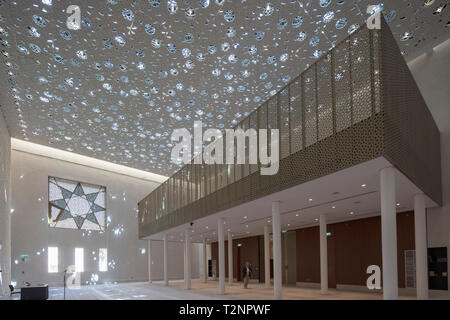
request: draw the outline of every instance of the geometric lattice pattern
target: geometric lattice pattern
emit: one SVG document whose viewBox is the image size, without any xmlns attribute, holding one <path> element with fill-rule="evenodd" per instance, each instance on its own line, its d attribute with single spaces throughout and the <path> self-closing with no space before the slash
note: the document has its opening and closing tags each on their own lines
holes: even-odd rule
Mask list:
<svg viewBox="0 0 450 320">
<path fill-rule="evenodd" d="M 306 70 L 240 122 L 237 127 L 258 129 L 267 128 L 280 130 L 280 157 L 278 173 L 272 176 L 260 176 L 258 164 L 254 170 L 248 164 L 242 165 L 211 164 L 205 165 L 187 164 L 139 202 L 139 236 L 142 238 L 232 207 L 353 166 L 381 156 L 389 160 L 437 202 L 441 199 L 440 182 L 440 162 L 427 159 L 439 159 L 439 132 L 392 35 L 384 20 L 382 30 L 370 30 L 364 25 L 359 28 L 321 57 Z M 418 176 L 417 171 L 427 172 L 427 176 Z M 430 157 L 415 156 L 421 154 L 422 150 Z"/>
<path fill-rule="evenodd" d="M 170 133 L 177 128 L 192 128 L 193 120 L 201 120 L 208 128 L 230 128 L 249 115 L 255 108 L 278 92 L 295 77 L 359 26 L 365 26 L 367 5 L 376 5 L 386 18 L 404 55 L 410 57 L 439 39 L 448 38 L 449 0 L 313 0 L 265 1 L 245 0 L 108 0 L 86 1 L 60 0 L 0 0 L 0 88 L 9 88 L 0 92 L 1 109 L 12 137 L 21 139 L 164 175 L 171 175 L 180 168 L 170 161 Z M 68 5 L 80 6 L 81 25 L 79 30 L 70 30 L 66 24 Z M 316 134 L 311 126 L 307 126 L 305 140 L 311 145 Z M 342 83 L 349 79 L 348 73 L 340 72 L 335 75 Z M 315 92 L 308 81 L 307 99 L 315 99 Z M 328 136 L 330 127 L 316 133 L 320 137 Z M 322 110 L 329 109 L 328 101 L 319 102 Z M 326 123 L 332 120 L 326 114 L 319 122 Z M 345 102 L 337 100 L 340 109 L 347 108 Z M 361 95 L 354 102 L 366 101 Z M 314 114 L 305 114 L 310 119 L 315 119 Z M 344 128 L 349 123 L 339 122 Z M 318 98 L 327 97 L 318 92 Z"/>
<path fill-rule="evenodd" d="M 48 221 L 50 227 L 91 230 L 105 231 L 106 225 L 106 187 L 57 178 L 49 177 L 49 198 Z"/>
</svg>

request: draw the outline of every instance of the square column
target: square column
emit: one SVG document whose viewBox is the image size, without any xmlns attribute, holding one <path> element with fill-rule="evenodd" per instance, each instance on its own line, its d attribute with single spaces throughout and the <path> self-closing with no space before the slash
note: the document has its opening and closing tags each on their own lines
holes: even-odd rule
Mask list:
<svg viewBox="0 0 450 320">
<path fill-rule="evenodd" d="M 232 285 L 233 283 L 233 243 L 231 231 L 228 231 L 228 269 L 229 285 Z"/>
<path fill-rule="evenodd" d="M 321 290 L 321 294 L 326 295 L 328 292 L 328 272 L 327 249 L 327 217 L 325 214 L 321 214 L 320 217 L 320 260 Z"/>
<path fill-rule="evenodd" d="M 398 284 L 397 261 L 397 238 L 396 215 L 396 197 L 395 174 L 396 170 L 392 167 L 388 167 L 380 170 L 380 190 L 381 202 L 382 254 L 383 295 L 385 300 L 394 300 L 398 299 Z"/>
<path fill-rule="evenodd" d="M 163 241 L 164 254 L 163 259 L 164 277 L 164 282 L 165 286 L 167 286 L 169 285 L 168 276 L 168 238 L 167 234 L 164 234 Z"/>
<path fill-rule="evenodd" d="M 187 227 L 185 230 L 185 264 L 184 268 L 185 286 L 187 290 L 191 289 L 191 243 L 190 239 L 189 230 Z"/>
<path fill-rule="evenodd" d="M 265 287 L 270 287 L 271 283 L 270 282 L 270 238 L 269 226 L 267 225 L 265 226 L 264 227 L 264 256 L 265 276 Z"/>
<path fill-rule="evenodd" d="M 274 280 L 274 300 L 282 300 L 282 275 L 281 244 L 281 235 L 280 212 L 280 202 L 272 202 L 272 215 L 273 237 L 273 258 Z"/>
<path fill-rule="evenodd" d="M 206 238 L 203 237 L 203 272 L 202 276 L 203 278 L 203 282 L 206 283 L 207 281 L 208 274 L 207 273 L 207 253 Z"/>
<path fill-rule="evenodd" d="M 225 294 L 225 261 L 224 234 L 224 219 L 219 217 L 218 222 L 218 248 L 219 278 L 219 294 Z"/>
<path fill-rule="evenodd" d="M 417 299 L 424 300 L 428 299 L 428 264 L 427 241 L 426 218 L 425 194 L 419 194 L 414 197 L 414 213 L 415 235 L 416 264 L 416 281 Z"/>
<path fill-rule="evenodd" d="M 153 283 L 152 282 L 152 247 L 151 249 L 152 240 L 148 240 L 148 270 L 149 284 Z"/>
</svg>

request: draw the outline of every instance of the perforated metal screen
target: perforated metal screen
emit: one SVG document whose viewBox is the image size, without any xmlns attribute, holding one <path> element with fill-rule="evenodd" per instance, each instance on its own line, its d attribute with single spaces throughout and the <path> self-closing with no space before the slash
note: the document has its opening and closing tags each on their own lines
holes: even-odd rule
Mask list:
<svg viewBox="0 0 450 320">
<path fill-rule="evenodd" d="M 259 165 L 204 165 L 188 164 L 139 203 L 139 229 L 141 238 L 164 230 L 314 179 L 384 155 L 396 165 L 434 200 L 441 202 L 439 138 L 439 133 L 388 27 L 384 22 L 382 30 L 370 30 L 363 26 L 323 56 L 240 123 L 236 128 L 273 129 L 280 129 L 280 167 L 278 173 L 272 176 L 261 175 Z M 424 151 L 434 159 L 423 155 Z"/>
</svg>

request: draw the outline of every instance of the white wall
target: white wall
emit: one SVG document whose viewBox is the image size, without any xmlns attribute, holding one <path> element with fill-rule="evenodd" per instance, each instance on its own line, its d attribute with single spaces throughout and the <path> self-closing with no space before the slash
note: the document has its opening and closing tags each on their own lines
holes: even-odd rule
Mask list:
<svg viewBox="0 0 450 320">
<path fill-rule="evenodd" d="M 24 152 L 12 150 L 12 207 L 15 211 L 12 215 L 12 280 L 20 284 L 24 281 L 33 282 L 44 282 L 53 285 L 62 285 L 62 271 L 68 266 L 74 264 L 74 247 L 83 247 L 85 252 L 85 271 L 82 276 L 82 284 L 90 280 L 92 274 L 98 274 L 99 278 L 98 282 L 148 281 L 148 241 L 138 239 L 137 202 L 153 190 L 158 185 L 156 183 L 127 176 Z M 106 186 L 107 190 L 107 214 L 111 221 L 105 233 L 68 229 L 49 228 L 47 223 L 48 201 L 48 176 L 52 176 Z M 169 247 L 169 276 L 173 279 L 183 279 L 183 245 L 179 243 L 171 243 Z M 59 273 L 49 274 L 47 270 L 47 246 L 55 246 L 59 248 Z M 107 248 L 110 265 L 107 272 L 98 272 L 98 248 Z M 162 265 L 162 247 L 155 243 L 154 264 Z M 21 254 L 29 254 L 29 261 L 21 261 Z M 199 266 L 193 265 L 194 276 L 198 276 Z M 113 231 L 123 226 L 123 233 L 116 235 Z M 158 270 L 154 270 L 158 278 L 162 278 Z M 198 254 L 199 248 L 192 253 Z M 141 249 L 145 249 L 145 253 L 141 254 Z M 200 259 L 194 258 L 194 262 Z"/>
<path fill-rule="evenodd" d="M 10 160 L 11 156 L 10 149 L 10 136 L 3 117 L 0 110 L 0 248 L 0 270 L 3 270 L 0 274 L 0 295 L 9 291 L 8 286 L 10 282 L 10 261 L 11 263 L 10 254 Z"/>
<path fill-rule="evenodd" d="M 168 276 L 169 280 L 179 279 L 183 279 L 184 275 L 184 242 L 173 242 L 169 241 L 168 246 Z M 163 241 L 152 240 L 152 247 L 153 253 L 152 262 L 152 280 L 154 281 L 163 280 Z M 202 249 L 202 244 L 192 243 L 191 258 L 191 266 L 192 278 L 195 279 L 200 278 Z"/>
<path fill-rule="evenodd" d="M 448 40 L 435 48 L 432 53 L 426 54 L 415 59 L 408 64 L 420 89 L 423 96 L 441 132 L 441 151 L 442 173 L 443 201 L 443 206 L 439 208 L 432 208 L 427 210 L 428 247 L 447 247 L 447 257 L 450 258 L 450 92 L 449 88 L 450 78 L 450 40 Z M 450 287 L 450 277 L 449 279 L 449 289 Z"/>
</svg>

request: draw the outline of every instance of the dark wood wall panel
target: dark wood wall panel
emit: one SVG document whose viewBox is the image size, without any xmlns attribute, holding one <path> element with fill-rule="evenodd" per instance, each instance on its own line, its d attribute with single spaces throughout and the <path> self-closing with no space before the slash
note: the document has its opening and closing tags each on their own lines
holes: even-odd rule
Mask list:
<svg viewBox="0 0 450 320">
<path fill-rule="evenodd" d="M 310 228 L 300 229 L 296 230 L 297 246 L 296 245 L 297 265 L 297 282 L 320 282 L 320 254 L 319 231 L 319 227 L 312 227 Z"/>
<path fill-rule="evenodd" d="M 252 274 L 251 279 L 260 279 L 260 259 L 259 236 L 255 236 L 251 237 L 238 239 L 233 240 L 233 277 L 239 279 L 239 275 L 241 271 L 243 265 L 245 261 L 249 261 L 252 266 L 253 273 Z M 212 260 L 218 261 L 218 242 L 211 243 L 211 252 Z M 225 274 L 228 278 L 228 241 L 225 241 Z M 217 276 L 219 273 L 219 265 L 217 261 Z M 240 261 L 238 261 L 238 250 L 240 250 Z M 240 243 L 242 246 L 240 247 L 236 246 Z"/>
<path fill-rule="evenodd" d="M 365 286 L 367 278 L 366 270 L 369 265 L 378 265 L 382 268 L 381 235 L 381 216 L 330 224 L 326 230 L 332 234 L 328 237 L 328 256 L 329 284 L 332 288 L 336 284 Z M 319 227 L 310 227 L 296 230 L 296 259 L 297 282 L 303 282 L 320 283 L 320 250 Z M 259 279 L 261 270 L 260 265 L 264 260 L 260 257 L 263 244 L 259 239 L 261 236 L 244 238 L 233 241 L 234 276 L 236 277 L 244 262 L 248 260 L 253 266 L 253 279 Z M 415 250 L 414 225 L 414 212 L 409 212 L 397 214 L 398 277 L 399 287 L 405 288 L 405 272 L 404 250 Z M 217 243 L 212 243 L 212 259 L 218 259 Z M 242 243 L 240 263 L 237 260 L 237 243 Z M 225 243 L 226 275 L 228 268 L 227 241 Z"/>
<path fill-rule="evenodd" d="M 332 233 L 328 238 L 328 257 L 329 279 L 335 278 L 337 284 L 354 285 L 365 285 L 368 276 L 365 271 L 369 265 L 378 265 L 382 268 L 381 235 L 381 216 L 338 223 L 327 225 L 327 231 Z M 320 255 L 319 226 L 297 230 L 297 282 L 320 282 Z M 400 289 L 405 287 L 405 277 L 404 250 L 414 250 L 414 216 L 413 211 L 397 214 L 397 236 L 398 258 L 398 280 Z"/>
</svg>

